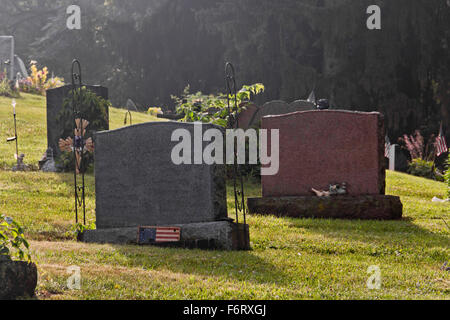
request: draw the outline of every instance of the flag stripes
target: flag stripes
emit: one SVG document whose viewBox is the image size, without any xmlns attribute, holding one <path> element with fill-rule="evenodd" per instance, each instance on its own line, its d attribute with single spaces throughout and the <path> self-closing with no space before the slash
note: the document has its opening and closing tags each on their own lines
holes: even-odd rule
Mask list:
<svg viewBox="0 0 450 320">
<path fill-rule="evenodd" d="M 158 227 L 138 227 L 138 243 L 143 244 L 159 243 L 172 242 L 176 242 L 180 241 L 181 237 L 181 229 L 178 227 Z"/>
<path fill-rule="evenodd" d="M 155 241 L 158 242 L 175 242 L 180 240 L 180 228 L 168 228 L 160 227 L 156 229 L 156 237 Z"/>
<path fill-rule="evenodd" d="M 435 143 L 436 149 L 436 154 L 438 157 L 442 154 L 447 152 L 448 150 L 448 148 L 446 142 L 445 137 L 443 133 L 442 125 L 441 123 L 440 131 Z"/>
<path fill-rule="evenodd" d="M 385 141 L 385 158 L 389 158 L 390 154 L 390 152 L 391 144 L 389 139 L 387 135 L 386 134 Z"/>
</svg>

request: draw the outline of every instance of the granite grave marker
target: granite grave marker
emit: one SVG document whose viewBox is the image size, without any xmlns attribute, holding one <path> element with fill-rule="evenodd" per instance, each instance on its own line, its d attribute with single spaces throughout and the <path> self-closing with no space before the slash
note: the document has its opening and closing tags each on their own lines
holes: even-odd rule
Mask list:
<svg viewBox="0 0 450 320">
<path fill-rule="evenodd" d="M 171 157 L 172 150 L 179 142 L 171 141 L 172 133 L 177 129 L 187 129 L 194 137 L 194 124 L 174 122 L 150 122 L 108 131 L 94 133 L 95 155 L 96 217 L 97 230 L 85 232 L 82 240 L 88 242 L 135 243 L 138 226 L 158 226 L 181 227 L 181 237 L 182 241 L 197 240 L 212 240 L 222 249 L 244 249 L 249 246 L 248 233 L 248 226 L 238 225 L 231 222 L 227 215 L 225 172 L 225 166 L 216 164 L 211 165 L 203 164 L 174 164 Z M 212 124 L 204 124 L 202 128 L 203 132 L 211 128 L 222 129 Z M 245 230 L 246 235 L 239 238 L 243 233 L 238 231 Z"/>
<path fill-rule="evenodd" d="M 311 102 L 301 100 L 297 100 L 291 103 L 279 100 L 275 100 L 266 103 L 258 108 L 256 105 L 250 103 L 246 106 L 246 110 L 242 111 L 239 116 L 239 127 L 243 129 L 247 129 L 259 125 L 263 117 L 269 115 L 279 115 L 291 113 L 300 111 L 315 110 L 315 105 Z"/>
<path fill-rule="evenodd" d="M 0 36 L 0 72 L 4 72 L 6 69 L 7 77 L 11 80 L 15 79 L 14 66 L 14 37 L 10 36 Z"/>
<path fill-rule="evenodd" d="M 385 196 L 384 119 L 380 113 L 369 113 L 335 110 L 297 112 L 285 115 L 263 117 L 262 129 L 279 129 L 280 138 L 279 155 L 279 171 L 277 175 L 269 176 L 262 176 L 262 198 L 249 199 L 250 212 L 263 213 L 276 213 L 281 215 L 298 216 L 372 219 L 389 219 L 400 218 L 402 214 L 402 206 L 398 197 Z M 328 190 L 332 185 L 346 183 L 346 195 L 333 196 L 320 198 L 314 195 L 312 190 Z"/>
</svg>

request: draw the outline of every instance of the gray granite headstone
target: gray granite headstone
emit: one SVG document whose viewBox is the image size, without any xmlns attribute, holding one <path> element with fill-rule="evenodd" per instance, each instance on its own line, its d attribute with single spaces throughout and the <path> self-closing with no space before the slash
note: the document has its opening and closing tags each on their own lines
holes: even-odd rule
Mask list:
<svg viewBox="0 0 450 320">
<path fill-rule="evenodd" d="M 171 142 L 172 133 L 177 129 L 185 129 L 189 131 L 194 139 L 194 123 L 164 122 L 149 122 L 109 131 L 94 133 L 95 154 L 96 216 L 97 229 L 120 228 L 142 226 L 169 225 L 219 221 L 227 217 L 225 170 L 224 165 L 210 165 L 202 164 L 190 165 L 184 164 L 174 165 L 171 158 L 172 148 L 180 142 Z M 211 128 L 221 128 L 211 124 L 204 124 L 202 128 L 203 132 Z"/>
<path fill-rule="evenodd" d="M 63 104 L 64 101 L 69 94 L 72 87 L 71 85 L 67 85 L 58 88 L 52 89 L 46 91 L 47 105 L 47 132 L 48 148 L 52 149 L 56 159 L 61 153 L 58 144 L 60 138 L 68 138 L 63 136 L 64 132 L 68 129 L 70 133 L 73 128 L 64 128 L 70 119 L 60 118 Z M 104 99 L 108 99 L 108 89 L 101 86 L 86 86 L 86 88 Z M 91 123 L 88 128 L 89 131 L 100 131 L 109 129 L 109 111 L 106 109 L 108 127 L 98 128 L 93 124 L 93 119 L 88 119 Z"/>
<path fill-rule="evenodd" d="M 0 36 L 0 72 L 2 72 L 6 70 L 8 77 L 11 81 L 15 77 L 14 70 L 14 38 L 11 36 Z"/>
</svg>

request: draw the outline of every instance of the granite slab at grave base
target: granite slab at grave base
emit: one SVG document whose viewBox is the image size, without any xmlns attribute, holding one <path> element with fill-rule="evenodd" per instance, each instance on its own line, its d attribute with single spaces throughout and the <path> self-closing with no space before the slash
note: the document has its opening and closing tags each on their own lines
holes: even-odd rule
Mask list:
<svg viewBox="0 0 450 320">
<path fill-rule="evenodd" d="M 180 242 L 174 243 L 160 244 L 160 246 L 164 246 L 188 248 L 230 250 L 250 250 L 249 225 L 237 224 L 230 221 L 218 221 L 216 222 L 197 223 L 185 224 L 174 224 L 169 226 L 174 227 L 181 227 L 181 237 Z M 137 237 L 138 227 L 124 227 L 120 228 L 112 228 L 91 230 L 87 230 L 80 235 L 78 240 L 83 242 L 92 243 L 129 244 L 137 244 Z"/>
<path fill-rule="evenodd" d="M 19 261 L 5 261 L 0 259 L 0 300 L 12 300 L 23 297 L 33 297 L 35 294 L 35 289 L 37 285 L 37 268 L 34 263 L 28 264 L 30 263 Z"/>
<path fill-rule="evenodd" d="M 403 207 L 399 197 L 383 195 L 363 195 L 359 196 L 340 196 L 324 197 L 310 196 L 278 197 L 248 198 L 248 204 L 249 212 L 253 214 L 272 215 L 283 217 L 306 218 L 354 219 L 369 220 L 394 220 L 402 218 L 402 211 Z"/>
</svg>

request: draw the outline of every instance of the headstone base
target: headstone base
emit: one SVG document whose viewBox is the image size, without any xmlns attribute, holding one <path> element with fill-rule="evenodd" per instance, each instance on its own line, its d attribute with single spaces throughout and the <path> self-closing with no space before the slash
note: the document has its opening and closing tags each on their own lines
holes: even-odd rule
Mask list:
<svg viewBox="0 0 450 320">
<path fill-rule="evenodd" d="M 326 197 L 308 196 L 286 197 L 248 198 L 248 204 L 249 212 L 253 214 L 274 215 L 282 217 L 307 218 L 351 219 L 374 220 L 393 220 L 402 218 L 402 211 L 403 207 L 399 197 L 382 195 L 364 195 L 360 196 L 336 196 Z"/>
<path fill-rule="evenodd" d="M 181 237 L 180 242 L 173 243 L 159 244 L 160 246 L 164 246 L 188 248 L 209 249 L 232 250 L 250 250 L 249 225 L 237 224 L 230 221 L 218 221 L 214 222 L 183 224 L 175 224 L 170 226 L 181 228 Z M 87 230 L 80 234 L 79 241 L 90 243 L 132 244 L 137 244 L 137 227 L 128 227 L 124 228 L 111 228 L 105 229 Z"/>
</svg>

